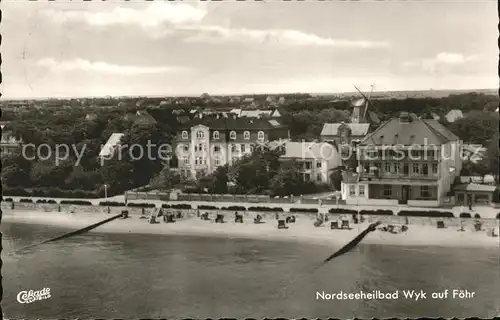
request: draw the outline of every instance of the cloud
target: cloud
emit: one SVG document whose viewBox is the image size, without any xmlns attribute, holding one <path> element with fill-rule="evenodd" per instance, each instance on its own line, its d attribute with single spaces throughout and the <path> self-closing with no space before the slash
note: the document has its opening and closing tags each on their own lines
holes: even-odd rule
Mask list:
<svg viewBox="0 0 500 320">
<path fill-rule="evenodd" d="M 111 64 L 104 62 L 92 62 L 87 60 L 81 59 L 58 61 L 52 58 L 47 58 L 37 61 L 36 66 L 47 68 L 52 72 L 56 73 L 72 71 L 78 71 L 95 72 L 109 74 L 127 75 L 150 74 L 155 74 L 177 72 L 188 71 L 188 68 L 175 66 L 156 66 L 154 67 L 138 66 L 121 65 Z"/>
<path fill-rule="evenodd" d="M 434 72 L 439 67 L 445 65 L 451 66 L 458 65 L 462 65 L 473 61 L 477 61 L 479 57 L 478 55 L 474 55 L 466 56 L 460 53 L 441 52 L 434 57 L 430 58 L 408 61 L 403 64 L 404 67 L 409 68 L 420 68 L 426 71 Z"/>
<path fill-rule="evenodd" d="M 121 24 L 131 24 L 140 26 L 146 29 L 155 28 L 161 26 L 165 23 L 176 24 L 199 22 L 204 18 L 207 12 L 200 6 L 197 7 L 182 3 L 159 2 L 155 2 L 143 9 L 137 9 L 122 7 L 117 7 L 110 11 L 97 12 L 47 9 L 41 12 L 48 16 L 53 20 L 58 22 L 79 21 L 96 26 L 105 26 Z"/>
<path fill-rule="evenodd" d="M 197 34 L 185 39 L 185 41 L 190 42 L 218 43 L 231 42 L 241 42 L 245 43 L 252 42 L 263 44 L 270 43 L 297 46 L 312 46 L 335 47 L 347 47 L 363 48 L 384 47 L 389 45 L 385 42 L 362 41 L 327 38 L 316 35 L 295 30 L 279 29 L 264 30 L 240 28 L 238 29 L 231 29 L 218 26 L 203 26 L 199 25 L 194 27 L 190 26 L 179 27 L 178 30 L 185 30 L 196 31 Z"/>
</svg>

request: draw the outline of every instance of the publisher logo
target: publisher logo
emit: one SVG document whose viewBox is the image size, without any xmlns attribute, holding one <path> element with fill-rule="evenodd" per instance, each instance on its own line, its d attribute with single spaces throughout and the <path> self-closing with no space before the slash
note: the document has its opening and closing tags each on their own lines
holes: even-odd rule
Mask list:
<svg viewBox="0 0 500 320">
<path fill-rule="evenodd" d="M 17 301 L 22 304 L 26 304 L 36 302 L 34 301 L 48 299 L 51 297 L 50 292 L 50 288 L 44 288 L 41 290 L 36 291 L 32 290 L 26 291 L 27 290 L 21 291 L 19 292 L 17 296 Z"/>
</svg>

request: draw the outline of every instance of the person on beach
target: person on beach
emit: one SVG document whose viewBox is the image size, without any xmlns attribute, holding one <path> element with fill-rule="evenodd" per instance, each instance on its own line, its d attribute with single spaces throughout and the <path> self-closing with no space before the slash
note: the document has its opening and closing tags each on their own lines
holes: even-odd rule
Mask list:
<svg viewBox="0 0 500 320">
<path fill-rule="evenodd" d="M 469 207 L 469 210 L 472 211 L 473 211 L 472 206 L 472 199 L 470 199 L 468 203 Z"/>
</svg>

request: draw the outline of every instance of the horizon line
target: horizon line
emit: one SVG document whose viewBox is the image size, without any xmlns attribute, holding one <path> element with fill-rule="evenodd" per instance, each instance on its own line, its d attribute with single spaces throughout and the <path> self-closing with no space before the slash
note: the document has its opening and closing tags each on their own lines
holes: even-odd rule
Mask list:
<svg viewBox="0 0 500 320">
<path fill-rule="evenodd" d="M 0 95 L 0 101 L 38 100 L 55 100 L 78 99 L 84 99 L 107 98 L 111 99 L 122 98 L 198 98 L 206 92 L 199 94 L 185 94 L 165 95 L 159 94 L 137 95 L 116 95 L 88 96 L 63 96 L 41 97 L 19 97 L 5 98 Z M 313 95 L 328 95 L 351 94 L 359 95 L 358 91 L 342 91 L 338 92 L 285 92 L 275 93 L 271 92 L 263 93 L 236 93 L 214 94 L 206 93 L 212 97 L 222 97 L 241 96 L 264 95 L 278 96 L 281 95 L 306 94 Z M 394 90 L 374 90 L 373 93 L 386 93 L 409 92 L 436 92 L 451 91 L 466 92 L 489 91 L 499 91 L 499 88 L 481 88 L 459 89 L 431 89 Z"/>
</svg>

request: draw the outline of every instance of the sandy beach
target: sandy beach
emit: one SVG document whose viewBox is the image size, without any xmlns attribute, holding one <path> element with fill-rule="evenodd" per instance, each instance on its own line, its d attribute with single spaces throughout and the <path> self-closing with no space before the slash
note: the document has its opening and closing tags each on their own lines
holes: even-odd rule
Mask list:
<svg viewBox="0 0 500 320">
<path fill-rule="evenodd" d="M 90 232 L 107 233 L 124 233 L 203 236 L 233 238 L 242 238 L 278 241 L 300 241 L 319 244 L 332 245 L 339 247 L 347 243 L 368 226 L 368 220 L 361 224 L 351 224 L 351 230 L 331 230 L 329 222 L 319 227 L 313 227 L 314 218 L 310 216 L 298 216 L 295 223 L 288 224 L 289 229 L 277 229 L 277 223 L 273 214 L 264 214 L 264 224 L 254 224 L 251 216 L 244 216 L 244 223 L 234 223 L 234 214 L 226 214 L 224 223 L 214 223 L 214 221 L 204 221 L 197 217 L 180 219 L 173 223 L 165 223 L 160 219 L 161 223 L 149 224 L 147 219 L 141 219 L 136 215 L 132 215 L 127 219 L 118 219 L 98 227 Z M 467 229 L 463 232 L 458 232 L 456 227 L 448 227 L 444 229 L 438 229 L 434 226 L 409 225 L 409 230 L 403 233 L 394 234 L 380 231 L 371 232 L 363 241 L 363 243 L 392 245 L 413 246 L 479 247 L 499 247 L 499 237 L 487 236 L 486 230 L 477 232 Z M 4 210 L 2 222 L 9 222 L 56 226 L 68 229 L 68 231 L 79 229 L 110 217 L 110 215 L 99 213 L 76 213 Z M 496 235 L 499 231 L 497 223 L 496 228 Z"/>
</svg>

